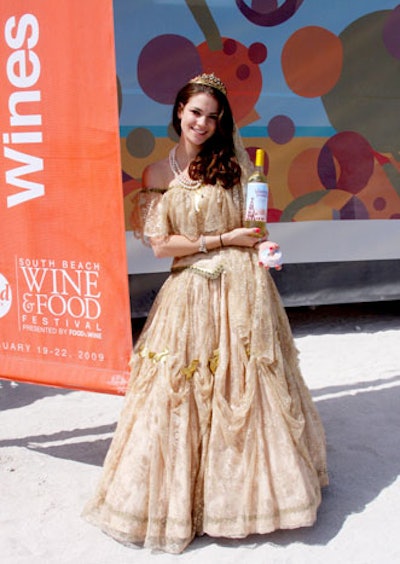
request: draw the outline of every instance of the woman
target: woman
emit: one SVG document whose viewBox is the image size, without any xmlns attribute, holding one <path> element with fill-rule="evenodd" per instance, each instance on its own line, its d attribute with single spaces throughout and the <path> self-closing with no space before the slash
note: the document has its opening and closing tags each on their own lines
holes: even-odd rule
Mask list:
<svg viewBox="0 0 400 564">
<path fill-rule="evenodd" d="M 245 153 L 234 133 L 234 124 L 224 85 L 216 76 L 204 74 L 192 80 L 178 92 L 173 111 L 173 124 L 180 138 L 167 158 L 148 167 L 143 174 L 143 189 L 136 199 L 135 231 L 148 239 L 157 257 L 174 257 L 170 276 L 160 290 L 132 355 L 131 376 L 121 417 L 105 462 L 103 476 L 95 496 L 84 511 L 86 518 L 120 541 L 177 553 L 186 547 L 196 534 L 239 538 L 255 533 L 313 525 L 321 498 L 320 487 L 327 484 L 324 431 L 298 367 L 297 353 L 283 306 L 268 271 L 259 266 L 257 229 L 242 227 L 243 201 L 242 185 L 249 171 Z"/>
</svg>

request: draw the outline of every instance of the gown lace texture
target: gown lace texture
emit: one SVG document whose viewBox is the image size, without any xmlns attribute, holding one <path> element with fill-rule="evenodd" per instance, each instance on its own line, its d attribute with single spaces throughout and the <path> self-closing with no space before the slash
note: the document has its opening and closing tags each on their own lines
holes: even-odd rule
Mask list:
<svg viewBox="0 0 400 564">
<path fill-rule="evenodd" d="M 280 528 L 294 528 L 313 525 L 321 498 L 321 486 L 328 484 L 324 429 L 299 369 L 298 356 L 284 308 L 270 274 L 259 266 L 256 249 L 226 247 L 174 260 L 170 275 L 159 292 L 131 357 L 131 376 L 118 425 L 104 464 L 102 476 L 94 496 L 85 507 L 83 516 L 119 541 L 175 553 L 181 553 L 196 535 L 241 538 L 253 533 L 267 533 Z M 133 229 L 139 237 L 167 237 L 172 234 L 183 234 L 194 241 L 200 236 L 224 233 L 242 225 L 242 190 L 240 186 L 227 190 L 217 186 L 201 186 L 194 191 L 177 184 L 165 190 L 142 190 L 135 195 Z"/>
</svg>

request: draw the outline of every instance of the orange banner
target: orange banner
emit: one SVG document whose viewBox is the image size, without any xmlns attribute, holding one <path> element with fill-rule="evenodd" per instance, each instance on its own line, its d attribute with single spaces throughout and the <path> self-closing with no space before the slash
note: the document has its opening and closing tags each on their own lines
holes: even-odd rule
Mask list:
<svg viewBox="0 0 400 564">
<path fill-rule="evenodd" d="M 64 387 L 123 394 L 127 381 L 129 355 L 132 347 L 124 229 L 112 5 L 112 0 L 40 0 L 2 0 L 0 7 L 0 84 L 0 137 L 2 154 L 0 168 L 0 221 L 2 236 L 0 256 L 0 375 L 4 378 Z"/>
</svg>

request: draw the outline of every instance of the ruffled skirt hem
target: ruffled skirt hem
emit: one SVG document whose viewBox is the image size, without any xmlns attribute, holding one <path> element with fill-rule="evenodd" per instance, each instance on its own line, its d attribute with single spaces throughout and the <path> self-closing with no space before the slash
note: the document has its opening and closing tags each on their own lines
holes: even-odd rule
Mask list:
<svg viewBox="0 0 400 564">
<path fill-rule="evenodd" d="M 165 533 L 156 534 L 145 531 L 139 532 L 132 531 L 124 532 L 110 526 L 101 519 L 101 512 L 93 508 L 84 510 L 82 517 L 91 524 L 96 526 L 119 543 L 132 548 L 145 548 L 155 551 L 167 552 L 173 554 L 180 554 L 192 542 L 194 538 L 206 535 L 213 538 L 238 539 L 244 539 L 251 535 L 266 535 L 278 530 L 289 530 L 313 526 L 316 520 L 318 507 L 320 503 L 320 497 L 318 494 L 314 505 L 302 509 L 286 510 L 281 513 L 277 512 L 271 515 L 257 516 L 252 515 L 239 518 L 209 518 L 205 514 L 203 524 L 186 536 L 166 536 Z M 194 522 L 199 522 L 199 518 L 195 517 Z M 133 517 L 131 522 L 135 521 Z"/>
</svg>

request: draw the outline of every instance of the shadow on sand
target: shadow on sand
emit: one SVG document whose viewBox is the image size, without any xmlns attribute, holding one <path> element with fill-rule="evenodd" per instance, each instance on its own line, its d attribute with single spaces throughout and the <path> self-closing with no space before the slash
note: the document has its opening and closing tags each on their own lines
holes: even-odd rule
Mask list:
<svg viewBox="0 0 400 564">
<path fill-rule="evenodd" d="M 400 301 L 390 301 L 386 302 L 380 302 L 345 304 L 335 304 L 307 307 L 301 307 L 287 308 L 286 310 L 294 336 L 298 337 L 323 334 L 372 333 L 384 330 L 396 330 L 400 328 Z"/>
<path fill-rule="evenodd" d="M 39 385 L 23 383 L 18 383 L 11 381 L 0 379 L 0 411 L 18 408 L 31 404 L 40 399 L 57 395 L 65 395 L 71 393 L 72 390 L 61 388 L 51 387 Z"/>
<path fill-rule="evenodd" d="M 213 539 L 206 536 L 195 539 L 187 550 L 192 550 L 213 543 L 228 547 L 258 545 L 269 543 L 284 546 L 295 542 L 324 545 L 338 533 L 349 515 L 360 512 L 386 488 L 395 481 L 400 472 L 400 450 L 398 446 L 398 430 L 400 426 L 400 375 L 390 379 L 344 386 L 333 386 L 312 392 L 326 429 L 328 449 L 328 463 L 330 475 L 330 485 L 324 492 L 318 519 L 314 527 L 287 531 L 279 531 L 266 535 L 253 535 L 241 540 Z M 104 425 L 99 427 L 80 429 L 47 435 L 29 436 L 22 439 L 11 439 L 0 442 L 0 447 L 18 446 L 28 448 L 47 455 L 93 465 L 101 465 L 107 452 L 115 425 Z"/>
</svg>

